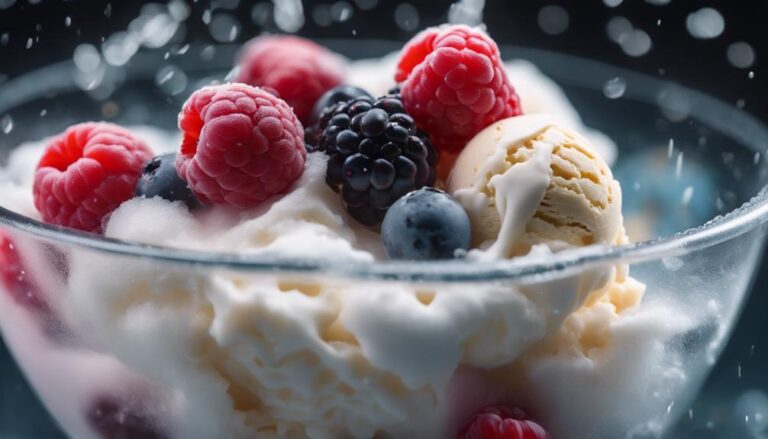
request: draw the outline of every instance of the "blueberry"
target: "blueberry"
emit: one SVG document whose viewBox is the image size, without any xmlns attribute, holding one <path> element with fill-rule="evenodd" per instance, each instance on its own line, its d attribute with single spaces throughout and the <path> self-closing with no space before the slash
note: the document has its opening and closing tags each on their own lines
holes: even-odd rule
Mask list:
<svg viewBox="0 0 768 439">
<path fill-rule="evenodd" d="M 424 188 L 412 192 L 401 198 L 390 207 L 384 219 L 381 231 L 383 243 L 389 259 L 410 260 L 443 260 L 455 258 L 458 250 L 465 251 L 469 249 L 471 237 L 470 219 L 461 205 L 451 196 L 441 191 L 431 188 Z"/>
<path fill-rule="evenodd" d="M 342 85 L 331 89 L 324 93 L 316 102 L 308 125 L 315 125 L 320 119 L 324 110 L 329 107 L 341 102 L 353 100 L 362 97 L 367 97 L 368 99 L 372 99 L 371 95 L 361 88 L 347 85 Z"/>
<path fill-rule="evenodd" d="M 172 153 L 158 156 L 151 160 L 145 167 L 136 187 L 135 192 L 137 196 L 150 198 L 155 197 L 159 197 L 171 201 L 179 201 L 183 202 L 191 209 L 200 207 L 200 203 L 188 187 L 187 183 L 179 177 L 176 168 L 176 154 Z"/>
</svg>

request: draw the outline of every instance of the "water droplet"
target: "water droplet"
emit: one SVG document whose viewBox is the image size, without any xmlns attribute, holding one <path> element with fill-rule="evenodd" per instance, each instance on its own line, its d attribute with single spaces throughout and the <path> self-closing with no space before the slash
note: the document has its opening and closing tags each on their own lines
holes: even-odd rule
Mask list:
<svg viewBox="0 0 768 439">
<path fill-rule="evenodd" d="M 622 49 L 627 55 L 634 57 L 639 57 L 648 53 L 652 47 L 652 41 L 649 35 L 645 31 L 636 29 L 628 34 L 619 42 Z"/>
<path fill-rule="evenodd" d="M 105 17 L 110 18 L 112 15 L 112 4 L 110 3 L 108 3 L 105 8 L 104 13 Z"/>
<path fill-rule="evenodd" d="M 293 33 L 299 31 L 303 26 L 305 22 L 303 7 L 300 0 L 273 0 L 274 6 L 274 11 L 273 11 L 275 23 L 282 31 Z"/>
<path fill-rule="evenodd" d="M 374 8 L 378 5 L 378 0 L 354 0 L 354 2 L 359 9 L 364 10 L 370 10 Z"/>
<path fill-rule="evenodd" d="M 409 3 L 401 3 L 396 8 L 394 12 L 394 19 L 397 26 L 406 31 L 413 31 L 417 29 L 419 25 L 419 14 L 417 9 Z"/>
<path fill-rule="evenodd" d="M 271 3 L 263 2 L 254 5 L 251 10 L 251 18 L 254 23 L 260 26 L 266 25 L 272 15 L 272 11 L 273 7 Z"/>
<path fill-rule="evenodd" d="M 623 3 L 623 0 L 603 0 L 603 3 L 607 6 L 611 8 L 613 8 L 617 7 Z"/>
<path fill-rule="evenodd" d="M 171 49 L 171 54 L 175 56 L 180 56 L 184 55 L 188 52 L 190 48 L 190 44 L 185 44 L 179 47 L 175 47 Z"/>
<path fill-rule="evenodd" d="M 234 15 L 227 13 L 217 13 L 213 18 L 210 25 L 209 30 L 214 40 L 225 43 L 232 42 L 236 40 L 240 33 L 241 28 L 239 22 Z"/>
<path fill-rule="evenodd" d="M 673 154 L 675 147 L 674 138 L 670 138 L 668 145 L 668 153 L 667 151 L 668 158 L 670 158 L 674 155 Z"/>
<path fill-rule="evenodd" d="M 626 90 L 627 84 L 625 79 L 621 77 L 617 77 L 607 81 L 603 87 L 603 91 L 605 96 L 610 99 L 616 99 L 620 98 L 625 94 Z"/>
<path fill-rule="evenodd" d="M 755 433 L 762 433 L 768 430 L 768 396 L 763 391 L 755 389 L 747 391 L 740 396 L 736 402 L 734 408 L 734 416 L 743 418 L 748 428 Z"/>
<path fill-rule="evenodd" d="M 621 16 L 617 16 L 610 19 L 607 24 L 606 29 L 609 39 L 614 42 L 618 43 L 622 41 L 626 36 L 634 30 L 632 23 L 627 19 Z"/>
<path fill-rule="evenodd" d="M 570 18 L 567 10 L 560 6 L 554 5 L 548 5 L 541 9 L 538 14 L 538 23 L 543 32 L 550 35 L 558 35 L 563 33 L 570 27 Z"/>
<path fill-rule="evenodd" d="M 101 57 L 97 48 L 90 44 L 81 44 L 74 50 L 73 61 L 78 69 L 84 72 L 89 72 L 98 69 L 101 62 Z"/>
<path fill-rule="evenodd" d="M 331 5 L 330 10 L 330 14 L 332 19 L 337 22 L 344 22 L 348 20 L 352 17 L 353 13 L 353 8 L 348 2 L 344 1 L 339 1 Z"/>
<path fill-rule="evenodd" d="M 207 25 L 211 23 L 212 16 L 212 12 L 210 9 L 206 9 L 203 13 L 201 18 L 203 23 Z"/>
<path fill-rule="evenodd" d="M 681 203 L 683 207 L 687 207 L 690 203 L 694 194 L 694 188 L 691 186 L 689 186 L 684 189 L 681 199 Z"/>
<path fill-rule="evenodd" d="M 7 114 L 0 118 L 0 129 L 4 134 L 8 134 L 12 131 L 14 127 L 14 123 L 12 117 Z"/>
<path fill-rule="evenodd" d="M 665 268 L 670 271 L 677 271 L 684 266 L 684 261 L 677 257 L 666 257 L 661 260 Z"/>
<path fill-rule="evenodd" d="M 9 8 L 15 4 L 16 0 L 0 0 L 0 10 Z"/>
<path fill-rule="evenodd" d="M 675 401 L 671 401 L 667 407 L 666 413 L 667 415 L 671 414 L 671 412 L 675 404 Z"/>
<path fill-rule="evenodd" d="M 213 45 L 209 45 L 207 46 L 201 50 L 200 55 L 201 60 L 205 61 L 209 61 L 212 60 L 215 55 L 216 50 L 214 46 Z"/>
<path fill-rule="evenodd" d="M 171 16 L 175 21 L 180 22 L 184 21 L 189 17 L 190 13 L 190 7 L 182 0 L 173 0 L 168 3 L 168 10 Z"/>
<path fill-rule="evenodd" d="M 316 24 L 322 27 L 327 27 L 331 25 L 333 20 L 332 19 L 330 11 L 330 6 L 326 4 L 319 4 L 314 7 L 312 13 L 312 17 Z"/>
<path fill-rule="evenodd" d="M 9 42 L 10 38 L 9 34 L 7 33 L 2 33 L 4 34 L 0 35 L 0 45 L 5 46 L 7 46 Z"/>
<path fill-rule="evenodd" d="M 731 44 L 730 44 L 727 50 L 727 58 L 730 64 L 738 68 L 749 68 L 754 64 L 756 56 L 753 47 L 745 42 L 736 42 Z"/>
<path fill-rule="evenodd" d="M 750 79 L 754 79 L 755 77 L 755 73 L 754 71 L 750 71 L 748 74 L 748 78 Z"/>
<path fill-rule="evenodd" d="M 32 47 L 33 43 L 33 39 L 31 37 L 27 39 L 26 46 L 25 44 L 26 49 L 30 49 Z"/>
<path fill-rule="evenodd" d="M 102 45 L 102 51 L 104 59 L 111 65 L 116 66 L 121 66 L 125 64 L 135 55 L 139 48 L 139 42 L 135 35 L 127 32 L 122 31 L 112 34 Z"/>
<path fill-rule="evenodd" d="M 725 22 L 723 16 L 716 9 L 709 7 L 705 7 L 688 15 L 686 22 L 686 27 L 689 33 L 694 37 L 700 39 L 711 39 L 716 38 L 722 34 L 725 28 Z"/>
<path fill-rule="evenodd" d="M 684 153 L 680 152 L 677 156 L 675 168 L 675 176 L 678 181 L 681 178 L 682 174 L 684 159 Z"/>
<path fill-rule="evenodd" d="M 188 84 L 188 79 L 185 73 L 176 66 L 166 66 L 159 70 L 156 76 L 155 81 L 156 83 L 162 91 L 171 96 L 175 96 L 184 92 Z"/>
<path fill-rule="evenodd" d="M 47 115 L 48 111 L 47 109 L 42 109 L 40 112 L 40 117 L 45 117 Z"/>
<path fill-rule="evenodd" d="M 760 152 L 756 152 L 753 157 L 753 164 L 757 165 L 760 162 L 761 158 L 761 154 Z"/>
<path fill-rule="evenodd" d="M 671 86 L 663 90 L 658 97 L 657 101 L 664 116 L 669 120 L 673 122 L 680 122 L 687 119 L 691 110 L 691 106 L 689 98 L 687 94 L 679 88 Z"/>
<path fill-rule="evenodd" d="M 450 5 L 449 12 L 448 11 L 449 22 L 453 24 L 466 24 L 472 26 L 477 26 L 483 23 L 483 12 L 485 5 L 485 0 L 460 0 Z"/>
<path fill-rule="evenodd" d="M 143 46 L 150 48 L 160 48 L 169 42 L 177 32 L 179 25 L 168 13 L 155 13 L 143 15 L 131 22 L 129 29 L 134 35 L 135 33 Z"/>
</svg>

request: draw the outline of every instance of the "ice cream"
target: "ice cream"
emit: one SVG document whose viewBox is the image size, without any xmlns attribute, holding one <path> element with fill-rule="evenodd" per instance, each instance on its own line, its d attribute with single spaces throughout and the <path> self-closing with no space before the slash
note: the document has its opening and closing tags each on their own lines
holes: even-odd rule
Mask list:
<svg viewBox="0 0 768 439">
<path fill-rule="evenodd" d="M 80 370 L 80 364 L 99 357 L 87 374 L 99 377 L 92 386 L 73 386 L 60 393 L 43 392 L 50 408 L 74 437 L 95 438 L 95 432 L 77 414 L 96 386 L 120 390 L 118 381 L 131 379 L 152 388 L 163 437 L 286 438 L 453 438 L 461 423 L 482 407 L 494 404 L 518 404 L 538 412 L 554 438 L 589 439 L 635 427 L 636 419 L 621 417 L 631 395 L 633 409 L 644 414 L 641 423 L 661 416 L 685 378 L 679 363 L 662 345 L 686 323 L 653 309 L 637 309 L 645 287 L 630 277 L 626 266 L 602 266 L 518 282 L 430 283 L 349 279 L 337 276 L 283 272 L 250 273 L 216 267 L 200 268 L 70 248 L 64 291 L 46 298 L 82 343 L 81 351 L 26 335 L 35 325 L 13 325 L 23 308 L 0 298 L 0 321 L 5 336 L 35 383 L 52 372 L 40 362 L 59 361 L 68 363 L 61 370 Z M 520 85 L 548 89 L 535 107 L 561 116 L 525 116 L 497 123 L 479 134 L 458 158 L 449 188 L 469 211 L 475 231 L 476 254 L 497 262 L 517 256 L 544 263 L 565 247 L 623 243 L 620 188 L 590 142 L 572 131 L 582 123 L 555 85 L 530 69 L 526 73 L 540 80 Z M 250 211 L 193 214 L 181 204 L 156 198 L 129 200 L 110 215 L 105 230 L 106 237 L 167 247 L 251 255 L 324 259 L 338 263 L 375 263 L 384 259 L 379 235 L 354 221 L 346 212 L 341 198 L 326 183 L 329 159 L 319 151 L 308 155 L 303 174 L 284 195 Z M 28 188 L 44 142 L 22 146 L 13 153 L 0 194 L 0 204 L 37 219 Z M 386 59 L 352 64 L 349 83 L 362 85 L 391 83 L 392 63 Z M 175 150 L 181 144 L 177 134 L 131 126 L 158 153 Z M 570 408 L 576 391 L 589 400 L 574 416 Z M 647 371 L 668 370 L 663 379 Z"/>
<path fill-rule="evenodd" d="M 531 115 L 502 120 L 486 128 L 469 143 L 458 158 L 448 183 L 448 189 L 464 206 L 472 220 L 475 245 L 488 249 L 495 257 L 510 257 L 528 253 L 533 245 L 542 244 L 580 246 L 616 243 L 622 232 L 621 201 L 621 188 L 613 178 L 609 167 L 584 137 L 570 130 L 560 127 L 554 118 L 546 115 Z"/>
</svg>

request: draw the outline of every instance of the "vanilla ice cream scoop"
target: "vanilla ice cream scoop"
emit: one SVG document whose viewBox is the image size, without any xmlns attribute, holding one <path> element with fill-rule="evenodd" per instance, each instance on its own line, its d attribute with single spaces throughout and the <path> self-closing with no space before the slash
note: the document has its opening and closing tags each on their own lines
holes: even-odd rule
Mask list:
<svg viewBox="0 0 768 439">
<path fill-rule="evenodd" d="M 533 245 L 546 243 L 556 248 L 563 245 L 582 246 L 597 244 L 613 244 L 622 237 L 621 189 L 605 161 L 584 137 L 560 126 L 550 115 L 527 115 L 503 120 L 493 124 L 478 134 L 464 149 L 457 160 L 448 183 L 448 189 L 467 210 L 472 222 L 474 244 L 482 249 L 484 254 L 492 258 L 505 258 L 526 254 Z"/>
</svg>

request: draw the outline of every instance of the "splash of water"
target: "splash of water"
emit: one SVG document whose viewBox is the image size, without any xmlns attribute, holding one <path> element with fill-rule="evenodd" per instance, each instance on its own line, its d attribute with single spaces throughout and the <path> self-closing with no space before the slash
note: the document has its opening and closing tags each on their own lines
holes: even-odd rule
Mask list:
<svg viewBox="0 0 768 439">
<path fill-rule="evenodd" d="M 273 0 L 274 8 L 274 17 L 275 23 L 282 31 L 291 33 L 296 32 L 303 27 L 305 20 L 303 6 L 301 0 Z"/>
<path fill-rule="evenodd" d="M 477 26 L 483 24 L 483 12 L 485 5 L 485 0 L 459 0 L 451 5 L 448 15 L 450 24 L 466 24 L 472 26 Z"/>
</svg>

